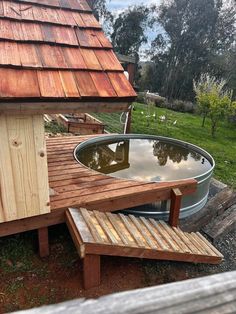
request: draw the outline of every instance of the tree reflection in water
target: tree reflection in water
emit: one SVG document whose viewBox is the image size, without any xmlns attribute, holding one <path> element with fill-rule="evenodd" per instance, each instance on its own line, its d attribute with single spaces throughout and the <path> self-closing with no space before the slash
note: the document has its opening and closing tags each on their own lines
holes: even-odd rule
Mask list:
<svg viewBox="0 0 236 314">
<path fill-rule="evenodd" d="M 79 156 L 79 160 L 88 167 L 92 169 L 97 171 L 101 171 L 101 169 L 108 166 L 112 164 L 113 160 L 114 160 L 112 155 L 111 157 L 111 154 L 107 154 L 106 151 L 105 147 L 98 147 L 95 146 L 87 148 L 86 149 L 81 151 Z"/>
<path fill-rule="evenodd" d="M 199 161 L 202 157 L 198 153 L 194 152 L 190 152 L 187 148 L 169 143 L 167 143 L 159 141 L 154 141 L 153 148 L 153 155 L 157 157 L 159 165 L 161 166 L 165 166 L 169 160 L 173 161 L 175 163 L 179 163 L 184 160 L 185 161 L 187 161 L 189 157 L 192 157 L 195 161 Z"/>
<path fill-rule="evenodd" d="M 80 152 L 77 156 L 80 161 L 81 162 L 88 167 L 99 172 L 107 174 L 126 169 L 130 167 L 129 160 L 129 140 L 125 141 L 115 142 L 110 142 L 99 145 L 92 146 L 85 149 Z M 113 143 L 113 147 L 109 146 Z"/>
</svg>

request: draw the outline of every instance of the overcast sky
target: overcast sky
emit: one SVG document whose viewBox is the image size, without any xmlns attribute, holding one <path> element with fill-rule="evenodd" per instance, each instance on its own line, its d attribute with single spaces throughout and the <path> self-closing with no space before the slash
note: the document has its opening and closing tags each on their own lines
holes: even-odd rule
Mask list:
<svg viewBox="0 0 236 314">
<path fill-rule="evenodd" d="M 160 1 L 158 0 L 124 0 L 112 0 L 108 1 L 108 6 L 111 11 L 120 11 L 127 8 L 128 6 L 144 4 L 158 3 Z"/>
</svg>

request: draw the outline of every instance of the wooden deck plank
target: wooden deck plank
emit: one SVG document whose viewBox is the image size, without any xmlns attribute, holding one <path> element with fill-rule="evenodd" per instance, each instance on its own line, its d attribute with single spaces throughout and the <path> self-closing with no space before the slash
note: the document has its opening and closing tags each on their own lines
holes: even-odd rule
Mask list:
<svg viewBox="0 0 236 314">
<path fill-rule="evenodd" d="M 180 252 L 181 250 L 181 249 L 177 242 L 172 237 L 169 233 L 168 229 L 167 231 L 166 229 L 163 225 L 162 221 L 158 221 L 157 224 L 159 227 L 159 231 L 160 229 L 163 235 L 171 245 L 173 249 L 177 252 Z"/>
<path fill-rule="evenodd" d="M 70 198 L 79 197 L 83 197 L 83 196 L 92 194 L 97 193 L 104 193 L 108 191 L 112 191 L 114 190 L 116 191 L 121 189 L 130 188 L 130 183 L 126 181 L 122 181 L 118 182 L 114 180 L 112 185 L 111 186 L 110 181 L 107 185 L 104 181 L 102 185 L 97 185 L 95 182 L 93 187 L 85 188 L 66 192 L 62 193 L 59 195 L 54 196 L 52 200 L 57 201 Z M 143 185 L 137 182 L 133 182 L 132 187 L 137 187 L 141 185 Z"/>
<path fill-rule="evenodd" d="M 124 245 L 129 246 L 133 246 L 133 241 L 132 243 L 130 242 L 128 237 L 127 237 L 125 232 L 124 231 L 124 230 L 120 225 L 115 217 L 110 213 L 105 213 L 106 216 L 109 220 L 113 227 L 116 231 L 120 238 L 124 244 Z"/>
<path fill-rule="evenodd" d="M 112 245 L 113 244 L 119 244 L 123 242 L 117 240 L 117 236 L 114 233 L 114 229 L 110 228 L 109 227 L 106 222 L 104 218 L 105 215 L 104 214 L 97 211 L 94 211 L 94 214 L 97 220 L 108 237 L 110 240 Z"/>
<path fill-rule="evenodd" d="M 94 184 L 103 180 L 107 180 L 108 178 L 104 176 L 100 176 L 95 174 L 96 175 L 90 176 L 85 176 L 87 175 L 79 176 L 75 179 L 66 179 L 62 181 L 55 181 L 50 183 L 50 187 L 53 188 L 57 188 L 58 190 L 66 188 L 65 192 L 66 191 L 72 191 L 75 189 L 79 189 L 77 188 L 84 184 L 91 184 L 87 187 L 91 187 Z"/>
<path fill-rule="evenodd" d="M 121 219 L 124 224 L 126 228 L 129 232 L 131 236 L 140 248 L 145 247 L 145 243 L 141 235 L 138 231 L 138 230 L 134 224 L 132 224 L 132 221 L 130 221 L 129 217 L 126 216 L 122 214 L 119 214 L 120 219 Z"/>
<path fill-rule="evenodd" d="M 214 251 L 213 251 L 207 246 L 206 246 L 205 242 L 203 242 L 199 236 L 195 233 L 191 233 L 191 235 L 195 240 L 198 244 L 199 246 L 203 248 L 204 252 L 208 254 L 209 255 L 216 255 Z"/>
<path fill-rule="evenodd" d="M 191 234 L 187 233 L 185 234 L 187 238 L 188 237 L 189 240 L 196 249 L 197 249 L 199 255 L 200 254 L 205 254 L 205 252 L 198 244 L 193 238 L 192 236 L 191 238 Z"/>
<path fill-rule="evenodd" d="M 81 238 L 84 243 L 88 243 L 93 241 L 93 237 L 89 229 L 87 224 L 85 222 L 81 213 L 78 209 L 71 209 L 66 212 L 69 213 L 75 224 L 75 225 L 79 227 Z"/>
<path fill-rule="evenodd" d="M 99 233 L 91 220 L 91 218 L 87 210 L 81 208 L 80 210 L 81 214 L 82 215 L 84 220 L 92 234 L 96 242 L 103 242 L 103 240 L 100 234 Z"/>
<path fill-rule="evenodd" d="M 223 259 L 223 256 L 212 244 L 203 237 L 203 235 L 198 232 L 196 234 L 198 235 L 205 244 L 205 245 L 211 249 L 216 255 L 222 257 Z"/>
<path fill-rule="evenodd" d="M 36 227 L 41 227 L 53 225 L 58 223 L 65 222 L 65 210 L 70 207 L 86 207 L 90 209 L 98 209 L 101 211 L 113 211 L 122 209 L 169 198 L 170 194 L 170 190 L 173 184 L 169 183 L 145 183 L 113 178 L 88 169 L 76 162 L 73 155 L 74 148 L 80 143 L 96 136 L 93 135 L 89 136 L 75 136 L 48 138 L 46 142 L 47 146 L 49 185 L 54 191 L 50 197 L 51 212 L 47 215 L 43 215 L 35 218 L 2 225 L 0 229 L 0 234 L 12 234 L 29 230 L 33 230 Z M 183 194 L 188 194 L 195 191 L 197 183 L 193 180 L 178 181 L 177 186 Z M 64 150 L 68 155 L 65 161 L 63 155 Z"/>
<path fill-rule="evenodd" d="M 93 194 L 76 197 L 71 197 L 67 199 L 59 200 L 54 201 L 54 197 L 52 195 L 51 202 L 51 207 L 52 209 L 69 207 L 76 206 L 83 204 L 84 207 L 88 206 L 92 209 L 100 208 L 104 211 L 113 211 L 153 202 L 168 199 L 170 191 L 168 187 L 159 187 L 158 184 L 149 183 L 145 183 L 138 186 L 133 187 L 133 186 L 120 189 L 106 191 Z M 69 178 L 72 179 L 76 179 L 76 175 L 70 175 Z M 62 175 L 62 181 L 64 178 Z"/>
<path fill-rule="evenodd" d="M 198 251 L 191 243 L 187 237 L 185 236 L 184 232 L 181 232 L 183 231 L 175 227 L 172 228 L 173 230 L 178 236 L 189 250 L 191 254 L 192 253 L 197 253 Z"/>
<path fill-rule="evenodd" d="M 163 221 L 158 222 L 160 223 L 171 238 L 176 245 L 182 250 L 186 253 L 189 253 L 190 252 L 188 248 L 185 244 L 178 236 L 179 235 L 175 233 L 172 228 L 168 228 L 170 227 Z"/>
<path fill-rule="evenodd" d="M 150 248 L 155 249 L 156 247 L 155 243 L 152 240 L 146 233 L 145 230 L 138 219 L 134 216 L 131 215 L 129 216 L 132 221 L 142 236 L 143 238 L 146 242 Z"/>
<path fill-rule="evenodd" d="M 170 187 L 174 185 L 170 183 L 148 183 L 136 182 L 128 180 L 123 180 L 107 176 L 86 168 L 74 160 L 73 152 L 76 146 L 82 142 L 95 137 L 94 134 L 90 136 L 74 136 L 54 138 L 48 138 L 47 143 L 49 178 L 50 187 L 55 190 L 55 194 L 50 197 L 51 205 L 51 209 L 56 210 L 60 208 L 64 208 L 77 206 L 86 207 L 90 209 L 95 209 L 100 208 L 104 211 L 117 210 L 169 198 L 170 194 Z M 189 194 L 195 191 L 196 188 L 194 180 L 190 181 L 183 180 L 178 182 L 176 187 L 180 189 L 183 194 Z"/>
<path fill-rule="evenodd" d="M 142 218 L 141 218 L 143 222 L 156 241 L 158 245 L 163 251 L 167 251 L 169 250 L 168 248 L 162 240 L 160 236 L 155 232 L 156 230 L 155 228 L 154 230 L 153 224 L 152 226 L 149 220 L 144 218 L 143 216 Z"/>
<path fill-rule="evenodd" d="M 56 187 L 55 189 L 58 193 L 62 193 L 67 192 L 73 190 L 81 190 L 87 188 L 87 189 L 91 187 L 91 181 L 93 180 L 86 181 L 82 180 L 82 183 L 79 179 L 77 183 L 78 184 L 72 184 L 68 186 L 66 183 L 65 185 Z M 114 179 L 110 178 L 101 178 L 97 177 L 93 179 L 95 180 L 94 185 L 96 184 L 96 186 L 112 184 L 114 181 Z M 74 181 L 73 183 L 75 183 Z"/>
<path fill-rule="evenodd" d="M 168 235 L 166 237 L 166 233 L 161 226 L 156 220 L 152 219 L 150 219 L 151 222 L 155 227 L 161 235 L 165 241 L 172 250 L 176 250 L 176 247 L 172 240 Z M 178 252 L 178 247 L 177 250 Z"/>
<path fill-rule="evenodd" d="M 76 228 L 76 224 L 69 211 L 67 211 L 66 214 L 66 218 L 67 226 L 69 230 L 74 243 L 76 247 L 78 254 L 79 252 L 80 258 L 84 258 L 85 256 L 85 247 L 80 233 L 77 227 Z"/>
</svg>

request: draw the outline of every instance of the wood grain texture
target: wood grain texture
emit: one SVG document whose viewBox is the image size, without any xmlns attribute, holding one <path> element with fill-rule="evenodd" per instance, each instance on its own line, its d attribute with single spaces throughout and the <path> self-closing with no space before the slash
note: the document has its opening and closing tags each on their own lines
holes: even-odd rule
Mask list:
<svg viewBox="0 0 236 314">
<path fill-rule="evenodd" d="M 28 4 L 34 4 L 39 5 L 45 7 L 45 6 L 55 8 L 60 8 L 71 9 L 81 11 L 91 12 L 91 9 L 88 4 L 86 0 L 17 0 L 21 3 Z"/>
<path fill-rule="evenodd" d="M 0 98 L 12 98 L 19 97 L 17 98 L 28 97 L 40 97 L 40 92 L 38 84 L 37 75 L 36 71 L 21 70 L 7 69 L 0 68 L 0 78 L 1 76 L 0 85 Z M 0 106 L 1 108 L 1 103 Z"/>
<path fill-rule="evenodd" d="M 54 99 L 62 100 L 66 98 L 74 100 L 88 100 L 88 98 L 99 101 L 109 99 L 114 102 L 119 98 L 124 98 L 129 102 L 133 101 L 136 95 L 123 74 L 124 71 L 113 51 L 111 43 L 106 37 L 88 5 L 87 0 L 44 0 L 40 1 L 26 0 L 13 1 L 7 0 L 1 0 L 0 5 L 0 77 L 0 111 L 11 114 L 12 106 L 5 101 L 13 100 L 38 101 L 48 98 L 55 113 L 60 113 L 60 109 Z M 108 77 L 107 72 L 118 72 L 117 76 Z M 95 107 L 95 111 L 103 111 L 106 106 Z M 5 100 L 4 106 L 10 111 L 3 111 L 1 100 Z M 16 107 L 22 114 L 26 113 L 17 107 L 22 105 L 17 102 Z M 71 71 L 64 75 L 58 71 Z M 69 105 L 66 112 L 72 112 Z M 112 105 L 109 110 L 113 111 Z M 34 114 L 38 114 L 35 109 Z"/>
<path fill-rule="evenodd" d="M 106 73 L 100 72 L 90 72 L 90 74 L 100 97 L 117 97 L 117 95 Z"/>
<path fill-rule="evenodd" d="M 116 92 L 119 97 L 125 97 L 123 96 L 129 94 L 132 96 L 136 96 L 136 94 L 133 89 L 131 85 L 123 73 L 108 73 L 108 75 L 114 88 Z"/>
<path fill-rule="evenodd" d="M 79 206 L 94 209 L 99 209 L 103 211 L 112 211 L 131 207 L 134 205 L 140 205 L 153 202 L 162 199 L 166 199 L 170 198 L 171 189 L 178 186 L 183 194 L 188 194 L 194 192 L 196 187 L 196 182 L 193 180 L 185 180 L 174 183 L 145 183 L 126 180 L 112 179 L 106 176 L 85 168 L 81 165 L 77 163 L 73 157 L 73 151 L 76 145 L 87 139 L 92 138 L 88 136 L 80 137 L 73 137 L 58 139 L 49 139 L 47 143 L 49 177 L 50 187 L 55 190 L 56 195 L 51 196 L 51 205 L 52 209 L 64 208 L 74 206 Z"/>
<path fill-rule="evenodd" d="M 78 89 L 77 86 L 73 72 L 67 71 L 60 71 L 59 73 L 61 81 L 66 97 L 70 97 L 71 98 L 73 97 L 80 98 L 80 94 Z"/>
<path fill-rule="evenodd" d="M 182 194 L 180 190 L 178 189 L 173 189 L 171 192 L 171 198 L 170 211 L 169 224 L 173 227 L 177 227 L 179 223 L 180 210 L 181 208 Z"/>
<path fill-rule="evenodd" d="M 84 259 L 83 260 L 83 279 L 84 287 L 85 289 L 89 289 L 100 285 L 100 256 L 98 255 L 86 255 Z"/>
<path fill-rule="evenodd" d="M 47 165 L 46 145 L 44 135 L 44 129 L 43 118 L 40 114 L 39 116 L 0 116 L 1 135 L 0 140 L 1 147 L 4 147 L 4 152 L 1 148 L 0 161 L 0 173 L 1 177 L 0 181 L 1 201 L 1 205 L 0 222 L 4 222 L 48 213 L 50 211 L 49 200 L 48 172 Z"/>
<path fill-rule="evenodd" d="M 38 80 L 40 91 L 42 97 L 50 97 L 57 98 L 64 97 L 65 95 L 60 76 L 58 71 L 37 71 Z"/>
<path fill-rule="evenodd" d="M 109 113 L 114 112 L 119 112 L 126 111 L 129 106 L 128 100 L 120 101 L 109 100 L 105 101 L 100 99 L 100 101 L 87 101 L 84 99 L 76 99 L 76 97 L 74 101 L 65 101 L 56 102 L 56 107 L 54 102 L 47 101 L 35 102 L 29 102 L 23 101 L 19 104 L 20 103 L 13 102 L 14 100 L 2 103 L 0 103 L 0 114 L 21 114 L 30 115 L 35 114 L 56 113 L 61 112 L 59 113 L 64 113 L 68 114 L 68 112 L 73 113 L 81 113 L 88 112 L 86 113 L 92 112 L 90 113 L 99 112 L 105 112 Z"/>
<path fill-rule="evenodd" d="M 47 148 L 48 170 L 50 186 L 56 192 L 50 196 L 50 204 L 53 211 L 51 214 L 35 217 L 12 223 L 6 223 L 0 226 L 0 236 L 31 230 L 60 223 L 65 221 L 64 213 L 66 208 L 73 206 L 87 207 L 93 209 L 98 209 L 101 211 L 113 211 L 117 209 L 124 209 L 136 205 L 140 205 L 153 202 L 159 199 L 168 199 L 172 188 L 178 187 L 184 195 L 193 193 L 196 188 L 196 180 L 185 180 L 174 183 L 163 184 L 147 183 L 121 180 L 105 176 L 91 170 L 86 169 L 77 163 L 73 157 L 73 151 L 76 146 L 83 141 L 93 137 L 95 135 L 91 136 L 52 138 L 47 140 Z M 7 183 L 7 189 L 11 188 L 13 180 Z M 7 166 L 0 166 L 4 169 L 8 169 Z M 124 234 L 124 238 L 128 236 Z"/>
<path fill-rule="evenodd" d="M 74 74 L 74 75 L 76 79 L 77 86 L 81 96 L 84 97 L 98 97 L 99 95 L 98 90 L 97 90 L 89 72 L 76 71 Z"/>
<path fill-rule="evenodd" d="M 69 226 L 72 220 L 73 229 L 70 229 L 73 235 L 75 229 L 83 240 L 83 238 L 89 239 L 88 234 L 91 233 L 90 241 L 83 242 L 85 250 L 85 254 L 103 255 L 124 256 L 157 259 L 183 261 L 187 262 L 216 264 L 222 262 L 223 256 L 215 249 L 210 249 L 211 245 L 207 240 L 195 233 L 184 233 L 185 236 L 189 238 L 189 246 L 187 247 L 182 239 L 178 236 L 179 230 L 173 231 L 172 227 L 161 221 L 154 225 L 152 224 L 150 219 L 142 217 L 135 217 L 131 215 L 128 217 L 122 214 L 110 214 L 109 220 L 104 213 L 96 211 L 88 211 L 85 209 L 68 209 L 66 216 L 72 218 L 66 222 Z M 126 235 L 124 244 L 123 237 L 119 237 L 121 232 Z M 159 238 L 166 248 L 163 251 Z M 162 229 L 162 236 L 160 236 L 160 229 Z M 198 252 L 194 249 L 198 246 Z M 112 216 L 113 223 L 110 222 Z M 118 229 L 115 228 L 119 225 Z"/>
<path fill-rule="evenodd" d="M 112 50 L 95 50 L 96 57 L 97 57 L 103 69 L 107 71 L 110 70 L 123 71 L 123 68 L 117 58 L 115 54 Z"/>
<path fill-rule="evenodd" d="M 48 228 L 46 227 L 44 228 L 42 228 L 38 229 L 38 238 L 39 250 L 39 254 L 41 258 L 44 258 L 49 256 L 49 245 Z"/>
<path fill-rule="evenodd" d="M 94 51 L 95 50 L 89 49 L 85 49 L 81 48 L 80 51 L 86 64 L 87 68 L 87 69 L 96 70 L 100 70 L 101 72 L 102 68 L 101 65 L 98 60 Z"/>
</svg>

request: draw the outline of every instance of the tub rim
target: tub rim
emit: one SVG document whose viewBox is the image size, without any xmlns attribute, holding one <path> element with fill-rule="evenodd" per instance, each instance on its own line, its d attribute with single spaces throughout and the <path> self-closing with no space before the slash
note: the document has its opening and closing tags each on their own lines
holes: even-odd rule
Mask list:
<svg viewBox="0 0 236 314">
<path fill-rule="evenodd" d="M 169 137 L 160 136 L 156 135 L 140 134 L 110 134 L 108 135 L 98 136 L 84 141 L 77 145 L 74 149 L 73 155 L 75 160 L 82 166 L 89 170 L 101 175 L 114 178 L 121 180 L 140 182 L 147 183 L 171 182 L 177 182 L 181 180 L 186 180 L 195 179 L 199 184 L 203 181 L 207 180 L 206 176 L 209 177 L 211 176 L 215 168 L 215 161 L 211 154 L 210 154 L 205 150 L 198 146 L 185 141 Z M 132 139 L 144 139 L 161 140 L 166 141 L 170 143 L 176 143 L 185 147 L 185 148 L 189 148 L 196 152 L 201 154 L 204 157 L 211 163 L 212 167 L 207 171 L 197 176 L 184 178 L 184 179 L 171 180 L 163 181 L 144 181 L 146 180 L 139 181 L 135 179 L 129 178 L 122 178 L 115 176 L 103 173 L 93 169 L 85 165 L 77 158 L 76 154 L 78 150 L 82 149 L 88 145 L 96 144 L 96 143 L 108 140 L 112 140 L 113 139 L 119 140 Z"/>
</svg>

